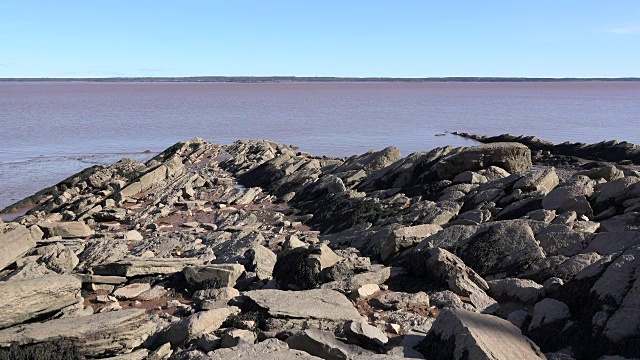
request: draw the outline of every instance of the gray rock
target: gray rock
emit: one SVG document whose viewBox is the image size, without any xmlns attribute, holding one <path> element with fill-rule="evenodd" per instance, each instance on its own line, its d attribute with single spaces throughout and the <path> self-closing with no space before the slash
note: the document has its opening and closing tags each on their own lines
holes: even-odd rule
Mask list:
<svg viewBox="0 0 640 360">
<path fill-rule="evenodd" d="M 217 309 L 199 312 L 172 324 L 158 333 L 155 337 L 153 342 L 157 345 L 163 344 L 167 342 L 176 345 L 188 340 L 196 339 L 206 333 L 210 333 L 220 328 L 224 322 L 232 315 L 238 314 L 241 311 L 236 307 L 226 307 Z"/>
<path fill-rule="evenodd" d="M 380 254 L 383 261 L 389 259 L 392 255 L 405 248 L 415 245 L 430 236 L 442 230 L 442 227 L 438 225 L 428 224 L 419 225 L 406 227 L 402 227 L 393 231 L 385 241 L 383 242 Z"/>
<path fill-rule="evenodd" d="M 9 230 L 4 233 L 0 233 L 0 271 L 13 263 L 30 250 L 36 246 L 36 241 L 32 238 L 31 233 L 25 226 L 21 225 Z"/>
<path fill-rule="evenodd" d="M 4 328 L 15 325 L 40 316 L 54 312 L 77 302 L 79 298 L 81 283 L 76 277 L 68 275 L 50 275 L 32 279 L 18 280 L 14 280 L 7 282 L 0 282 L 0 328 Z"/>
<path fill-rule="evenodd" d="M 365 347 L 373 346 L 375 349 L 383 346 L 388 342 L 388 338 L 382 331 L 375 327 L 365 323 L 361 322 L 350 321 L 345 323 L 343 329 L 348 341 Z"/>
<path fill-rule="evenodd" d="M 456 359 L 545 359 L 543 355 L 535 344 L 525 337 L 521 333 L 514 325 L 507 321 L 490 315 L 479 314 L 460 309 L 448 309 L 442 311 L 433 325 L 424 342 L 420 345 L 419 349 L 427 358 Z"/>
<path fill-rule="evenodd" d="M 7 347 L 14 343 L 18 345 L 44 343 L 55 341 L 68 341 L 74 344 L 83 355 L 93 357 L 118 354 L 130 351 L 143 343 L 156 328 L 156 324 L 149 319 L 144 310 L 132 309 L 98 314 L 89 316 L 76 317 L 51 320 L 43 323 L 33 323 L 11 327 L 0 331 L 0 347 Z"/>
<path fill-rule="evenodd" d="M 334 281 L 320 285 L 322 289 L 334 289 L 348 292 L 353 291 L 367 284 L 375 284 L 379 285 L 384 283 L 391 278 L 404 274 L 405 272 L 404 268 L 398 267 L 382 267 L 384 268 L 374 269 L 371 271 L 354 275 L 347 279 L 340 281 Z"/>
<path fill-rule="evenodd" d="M 275 253 L 262 245 L 256 245 L 246 251 L 244 255 L 247 260 L 245 267 L 248 271 L 255 272 L 258 279 L 261 280 L 268 280 L 272 278 L 273 269 L 277 261 L 277 257 Z"/>
<path fill-rule="evenodd" d="M 42 229 L 48 237 L 62 236 L 62 238 L 84 238 L 93 235 L 94 231 L 90 228 L 85 223 L 81 222 L 61 222 L 59 223 L 40 223 L 38 224 Z"/>
<path fill-rule="evenodd" d="M 555 210 L 561 213 L 567 211 L 574 211 L 579 215 L 589 215 L 593 212 L 587 198 L 593 194 L 594 190 L 594 182 L 588 178 L 583 176 L 579 176 L 572 179 L 571 183 L 565 186 L 557 187 L 544 197 L 542 204 L 543 208 L 549 210 Z"/>
<path fill-rule="evenodd" d="M 459 296 L 453 292 L 449 290 L 442 291 L 436 292 L 430 295 L 430 304 L 434 306 L 440 307 L 463 308 L 463 303 Z"/>
<path fill-rule="evenodd" d="M 459 255 L 466 265 L 470 267 L 483 276 L 505 272 L 509 274 L 517 274 L 521 272 L 537 260 L 544 258 L 544 252 L 534 237 L 533 231 L 526 221 L 514 220 L 493 223 L 460 246 Z"/>
<path fill-rule="evenodd" d="M 114 263 L 110 263 L 94 267 L 94 272 L 96 275 L 119 276 L 129 277 L 146 275 L 169 274 L 183 271 L 184 267 L 198 265 L 202 264 L 202 260 L 191 258 L 147 258 L 149 259 L 131 260 L 122 260 Z"/>
<path fill-rule="evenodd" d="M 587 170 L 585 170 L 576 172 L 573 176 L 577 176 L 581 175 L 586 176 L 592 179 L 598 179 L 602 178 L 608 181 L 616 180 L 624 177 L 624 173 L 613 165 L 606 166 Z"/>
<path fill-rule="evenodd" d="M 550 298 L 546 298 L 534 305 L 533 317 L 528 330 L 533 330 L 553 323 L 569 319 L 571 314 L 567 305 L 560 301 Z"/>
<path fill-rule="evenodd" d="M 151 285 L 148 283 L 136 283 L 130 284 L 119 288 L 113 292 L 114 296 L 119 299 L 131 299 L 135 298 L 139 295 L 151 289 Z"/>
<path fill-rule="evenodd" d="M 324 359 L 333 360 L 347 360 L 359 355 L 370 355 L 372 353 L 357 346 L 345 344 L 337 340 L 333 334 L 315 329 L 311 328 L 288 338 L 286 341 L 290 348 L 304 351 L 310 354 Z"/>
<path fill-rule="evenodd" d="M 436 164 L 436 168 L 438 175 L 441 179 L 451 179 L 463 172 L 469 170 L 473 171 L 485 169 L 491 166 L 497 166 L 502 168 L 509 172 L 525 172 L 531 168 L 531 151 L 524 145 L 517 143 L 492 143 L 466 148 L 462 148 L 446 156 Z"/>
<path fill-rule="evenodd" d="M 205 287 L 211 286 L 219 288 L 224 287 L 234 287 L 238 279 L 245 271 L 244 265 L 236 264 L 213 264 L 209 265 L 202 265 L 185 267 L 183 271 L 185 277 L 188 282 L 196 286 Z"/>
<path fill-rule="evenodd" d="M 75 253 L 69 248 L 59 243 L 55 243 L 57 244 L 40 247 L 34 250 L 33 254 L 41 255 L 39 262 L 43 263 L 50 269 L 60 273 L 69 273 L 79 264 L 79 260 Z"/>
<path fill-rule="evenodd" d="M 514 300 L 529 304 L 534 304 L 544 296 L 545 292 L 543 286 L 531 280 L 512 278 L 503 279 L 488 281 L 489 289 L 488 294 L 499 301 L 505 301 Z"/>
<path fill-rule="evenodd" d="M 399 310 L 404 309 L 413 305 L 429 306 L 429 296 L 424 292 L 413 293 L 395 292 L 390 293 L 386 293 L 372 299 L 370 303 L 374 306 L 384 309 Z"/>
<path fill-rule="evenodd" d="M 222 307 L 226 307 L 229 301 L 233 298 L 240 295 L 240 293 L 237 289 L 230 287 L 225 287 L 216 289 L 216 288 L 201 290 L 196 291 L 193 296 L 194 300 L 201 302 L 201 307 L 206 310 L 209 310 Z"/>
<path fill-rule="evenodd" d="M 246 296 L 260 307 L 266 310 L 270 316 L 281 318 L 314 319 L 323 319 L 337 321 L 359 320 L 360 316 L 358 312 L 344 295 L 334 290 L 323 289 L 319 289 L 300 291 L 286 291 L 267 289 L 265 290 L 255 290 L 244 293 L 244 296 Z"/>
<path fill-rule="evenodd" d="M 256 334 L 252 331 L 241 329 L 234 329 L 227 332 L 222 336 L 220 344 L 224 348 L 229 348 L 237 346 L 241 343 L 252 344 L 256 342 L 257 338 Z"/>
<path fill-rule="evenodd" d="M 227 349 L 219 349 L 207 354 L 206 360 L 220 360 L 249 359 L 272 360 L 285 360 L 289 359 L 310 360 L 318 360 L 322 358 L 311 355 L 304 351 L 290 349 L 286 343 L 276 339 L 268 339 L 257 344 L 241 344 L 233 348 Z"/>
<path fill-rule="evenodd" d="M 553 167 L 542 171 L 530 171 L 517 181 L 515 183 L 513 187 L 515 189 L 521 189 L 525 191 L 539 191 L 544 194 L 548 194 L 552 190 L 559 184 L 559 179 Z"/>
</svg>

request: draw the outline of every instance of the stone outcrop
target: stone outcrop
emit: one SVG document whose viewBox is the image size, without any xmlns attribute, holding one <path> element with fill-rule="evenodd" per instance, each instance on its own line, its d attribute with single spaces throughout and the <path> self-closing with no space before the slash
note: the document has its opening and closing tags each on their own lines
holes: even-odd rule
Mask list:
<svg viewBox="0 0 640 360">
<path fill-rule="evenodd" d="M 67 275 L 51 275 L 37 278 L 21 280 L 15 280 L 7 282 L 0 282 L 0 328 L 4 328 L 21 323 L 34 318 L 57 311 L 65 307 L 78 302 L 80 294 L 81 282 L 76 277 Z"/>
<path fill-rule="evenodd" d="M 13 344 L 19 345 L 45 343 L 55 341 L 67 341 L 76 346 L 82 354 L 94 357 L 128 352 L 140 345 L 155 331 L 156 325 L 146 316 L 142 310 L 123 310 L 119 311 L 74 318 L 67 318 L 51 320 L 43 323 L 31 323 L 0 330 L 0 347 L 7 347 Z"/>
<path fill-rule="evenodd" d="M 263 140 L 238 141 L 231 145 L 216 145 L 197 138 L 173 146 L 144 163 L 126 159 L 109 166 L 93 166 L 26 200 L 32 208 L 14 220 L 0 225 L 0 358 L 8 351 L 27 351 L 32 346 L 65 346 L 88 357 L 125 359 L 288 358 L 390 359 L 423 357 L 439 359 L 462 358 L 492 359 L 559 358 L 640 357 L 638 297 L 640 260 L 640 170 L 630 161 L 612 164 L 552 153 L 570 145 L 547 145 L 531 152 L 515 140 L 542 146 L 536 139 L 500 137 L 504 142 L 468 148 L 443 147 L 402 157 L 394 147 L 345 158 L 317 157 L 289 146 Z M 586 149 L 623 149 L 620 143 L 582 147 Z"/>
</svg>

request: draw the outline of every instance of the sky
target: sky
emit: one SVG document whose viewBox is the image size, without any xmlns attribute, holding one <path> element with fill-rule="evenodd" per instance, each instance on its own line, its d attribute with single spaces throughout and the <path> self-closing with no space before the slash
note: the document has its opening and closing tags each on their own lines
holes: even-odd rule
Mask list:
<svg viewBox="0 0 640 360">
<path fill-rule="evenodd" d="M 104 0 L 100 1 L 72 0 L 0 0 L 0 77 L 231 76 L 441 77 L 446 76 L 529 77 L 640 77 L 640 0 L 541 0 L 431 1 L 327 0 L 317 1 L 297 0 L 226 1 Z"/>
</svg>

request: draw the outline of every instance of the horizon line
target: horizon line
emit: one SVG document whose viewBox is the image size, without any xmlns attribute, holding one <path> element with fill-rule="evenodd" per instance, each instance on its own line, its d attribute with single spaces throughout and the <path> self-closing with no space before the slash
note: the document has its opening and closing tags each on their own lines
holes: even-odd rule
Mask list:
<svg viewBox="0 0 640 360">
<path fill-rule="evenodd" d="M 573 81 L 640 81 L 640 77 L 516 77 L 476 76 L 453 76 L 431 77 L 391 77 L 379 76 L 357 77 L 322 76 L 290 76 L 286 75 L 266 76 L 229 76 L 206 75 L 202 76 L 121 76 L 99 77 L 10 77 L 0 78 L 0 82 L 8 82 L 12 81 L 23 82 L 50 81 L 96 81 L 113 82 L 132 81 L 137 82 L 141 81 L 154 82 L 288 82 L 360 82 L 373 82 L 377 81 L 386 82 L 483 82 L 550 82 Z"/>
</svg>

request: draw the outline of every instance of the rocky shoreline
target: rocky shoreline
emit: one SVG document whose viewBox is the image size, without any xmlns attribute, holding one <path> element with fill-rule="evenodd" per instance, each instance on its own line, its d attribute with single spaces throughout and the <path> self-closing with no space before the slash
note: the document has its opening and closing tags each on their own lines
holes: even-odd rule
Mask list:
<svg viewBox="0 0 640 360">
<path fill-rule="evenodd" d="M 291 147 L 259 139 L 220 146 L 198 139 L 176 144 L 145 163 L 124 159 L 110 166 L 94 166 L 3 210 L 21 215 L 0 225 L 0 360 L 29 355 L 53 359 L 109 358 L 114 359 L 403 359 L 619 359 L 640 357 L 640 180 L 638 148 L 630 144 L 553 144 L 527 137 L 504 136 L 491 138 L 460 134 L 488 144 L 466 148 L 440 148 L 403 157 L 392 147 L 347 158 L 317 157 Z"/>
</svg>

